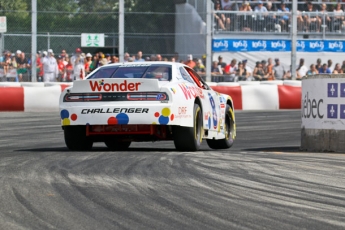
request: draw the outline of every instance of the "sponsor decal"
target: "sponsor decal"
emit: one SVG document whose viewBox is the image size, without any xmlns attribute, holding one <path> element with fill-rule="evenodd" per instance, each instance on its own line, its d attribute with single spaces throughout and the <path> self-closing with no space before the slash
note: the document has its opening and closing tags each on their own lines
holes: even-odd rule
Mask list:
<svg viewBox="0 0 345 230">
<path fill-rule="evenodd" d="M 178 113 L 179 115 L 184 114 L 186 114 L 187 110 L 187 107 L 178 107 Z"/>
<path fill-rule="evenodd" d="M 122 68 L 125 67 L 125 68 L 128 67 L 147 67 L 151 65 L 149 64 L 127 64 L 123 65 L 118 66 Z"/>
<path fill-rule="evenodd" d="M 183 118 L 189 118 L 193 117 L 189 114 L 187 114 L 187 107 L 178 107 L 178 115 L 175 116 L 175 117 L 180 119 Z"/>
<path fill-rule="evenodd" d="M 312 43 L 312 41 L 309 43 L 309 47 L 312 49 L 318 49 L 323 50 L 324 48 L 324 42 L 322 41 L 313 41 Z"/>
<path fill-rule="evenodd" d="M 297 50 L 298 48 L 302 50 L 304 50 L 306 46 L 305 41 L 297 41 L 297 47 L 296 45 Z"/>
<path fill-rule="evenodd" d="M 175 119 L 175 115 L 173 114 L 171 114 L 170 108 L 166 107 L 161 110 L 161 113 L 157 112 L 154 113 L 154 115 L 157 119 L 158 117 L 158 124 L 164 125 L 166 125 L 170 122 L 168 121 L 173 121 Z M 156 122 L 151 123 L 153 124 L 157 124 Z"/>
<path fill-rule="evenodd" d="M 271 41 L 271 47 L 274 49 L 286 49 L 286 45 L 287 46 L 285 41 Z"/>
<path fill-rule="evenodd" d="M 176 93 L 176 89 L 174 88 L 170 88 L 171 91 L 175 94 Z"/>
<path fill-rule="evenodd" d="M 345 83 L 340 83 L 340 97 L 345 97 Z"/>
<path fill-rule="evenodd" d="M 208 128 L 209 130 L 211 127 L 211 113 L 209 112 L 207 112 L 204 117 L 204 120 L 208 122 L 207 123 L 206 125 Z"/>
<path fill-rule="evenodd" d="M 213 47 L 215 48 L 226 49 L 230 46 L 229 45 L 227 40 L 223 40 L 219 41 L 213 41 Z"/>
<path fill-rule="evenodd" d="M 167 97 L 163 94 L 157 94 L 156 99 L 157 100 L 161 100 L 166 98 Z"/>
<path fill-rule="evenodd" d="M 148 113 L 149 111 L 149 109 L 147 108 L 97 108 L 93 109 L 83 109 L 81 112 L 81 114 L 94 114 L 111 113 Z"/>
<path fill-rule="evenodd" d="M 63 126 L 70 125 L 71 120 L 74 121 L 76 121 L 78 118 L 77 114 L 70 114 L 68 110 L 64 109 L 60 111 L 60 115 L 62 122 L 62 124 Z"/>
<path fill-rule="evenodd" d="M 237 41 L 233 41 L 232 45 L 233 45 L 234 48 L 245 49 L 249 48 L 248 47 L 248 42 L 245 40 L 241 40 Z"/>
<path fill-rule="evenodd" d="M 125 125 L 129 123 L 129 118 L 127 114 L 123 113 L 120 113 L 115 116 L 117 117 L 109 117 L 107 122 L 109 126 L 110 125 L 115 125 L 119 124 L 121 125 Z"/>
<path fill-rule="evenodd" d="M 338 97 L 338 84 L 336 83 L 328 83 L 327 91 L 328 97 Z"/>
<path fill-rule="evenodd" d="M 323 99 L 318 100 L 318 101 L 315 99 L 309 99 L 309 94 L 307 91 L 307 94 L 305 96 L 303 101 L 302 102 L 302 108 L 301 110 L 303 119 L 304 118 L 315 118 L 317 117 L 321 119 L 324 117 L 324 114 L 321 114 L 320 107 L 323 102 Z"/>
<path fill-rule="evenodd" d="M 333 119 L 337 119 L 338 117 L 338 105 L 336 104 L 327 104 L 327 118 Z"/>
<path fill-rule="evenodd" d="M 211 94 L 209 92 L 208 94 L 210 103 L 212 108 L 213 122 L 213 128 L 216 129 L 217 129 L 218 123 L 218 119 L 217 115 L 215 102 Z"/>
<path fill-rule="evenodd" d="M 105 83 L 103 79 L 99 81 L 91 81 L 89 82 L 91 90 L 94 92 L 95 91 L 99 91 L 97 92 L 103 91 L 107 92 L 112 91 L 119 91 L 117 92 L 126 91 L 138 91 L 139 85 L 141 85 L 141 83 L 139 82 L 131 83 L 127 83 L 127 79 L 126 81 L 125 79 L 123 83 Z"/>
<path fill-rule="evenodd" d="M 332 41 L 328 42 L 328 48 L 334 50 L 338 49 L 339 50 L 343 50 L 343 42 L 341 41 L 337 41 L 331 42 Z"/>
<path fill-rule="evenodd" d="M 214 39 L 212 43 L 212 51 L 274 51 L 291 51 L 291 41 L 287 40 L 251 39 Z M 323 51 L 328 52 L 345 52 L 345 42 L 338 40 L 297 40 L 297 51 L 312 52 L 319 52 Z"/>
<path fill-rule="evenodd" d="M 260 40 L 256 41 L 252 41 L 252 48 L 261 49 L 266 49 L 267 47 L 267 42 L 263 40 Z"/>
<path fill-rule="evenodd" d="M 340 119 L 345 119 L 345 104 L 340 104 Z"/>
<path fill-rule="evenodd" d="M 204 98 L 203 92 L 202 89 L 199 88 L 194 86 L 188 86 L 185 84 L 179 84 L 179 86 L 181 89 L 184 95 L 187 100 L 190 99 L 194 99 L 196 97 Z"/>
<path fill-rule="evenodd" d="M 345 104 L 340 104 L 340 119 L 345 119 Z"/>
</svg>

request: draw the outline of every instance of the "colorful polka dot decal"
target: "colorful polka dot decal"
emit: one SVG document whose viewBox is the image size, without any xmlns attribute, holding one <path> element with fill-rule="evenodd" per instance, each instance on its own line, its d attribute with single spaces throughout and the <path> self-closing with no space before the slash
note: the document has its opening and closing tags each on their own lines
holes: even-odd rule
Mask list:
<svg viewBox="0 0 345 230">
<path fill-rule="evenodd" d="M 161 113 L 157 112 L 154 113 L 154 116 L 158 118 L 158 123 L 162 125 L 166 125 L 170 122 L 168 121 L 173 121 L 174 119 L 174 114 L 169 114 L 171 113 L 170 108 L 166 108 L 168 107 L 161 109 Z M 152 123 L 155 124 L 156 124 L 156 122 Z"/>
<path fill-rule="evenodd" d="M 60 116 L 62 120 L 62 125 L 65 126 L 70 125 L 71 121 L 72 119 L 72 121 L 76 121 L 78 117 L 75 113 L 70 115 L 69 111 L 65 109 L 63 109 L 62 111 L 61 109 Z"/>
<path fill-rule="evenodd" d="M 72 114 L 71 116 L 71 120 L 74 121 L 78 120 L 77 119 L 77 115 L 76 114 Z"/>
<path fill-rule="evenodd" d="M 127 114 L 123 113 L 119 113 L 116 117 L 110 117 L 108 120 L 108 125 L 113 125 L 120 124 L 120 125 L 124 124 L 128 124 L 129 122 L 129 118 Z"/>
</svg>

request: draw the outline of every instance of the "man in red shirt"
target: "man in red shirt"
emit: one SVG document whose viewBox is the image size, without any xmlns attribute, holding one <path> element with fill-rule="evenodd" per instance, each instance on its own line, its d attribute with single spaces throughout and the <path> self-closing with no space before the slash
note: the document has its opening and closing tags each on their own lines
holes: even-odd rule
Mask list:
<svg viewBox="0 0 345 230">
<path fill-rule="evenodd" d="M 193 61 L 193 57 L 192 54 L 188 54 L 190 55 L 187 55 L 187 60 L 184 64 L 188 66 L 193 69 L 196 65 L 197 64 Z"/>
<path fill-rule="evenodd" d="M 59 70 L 58 78 L 57 80 L 61 82 L 64 81 L 66 81 L 65 74 L 66 71 L 65 70 L 66 67 L 64 63 L 63 56 L 59 55 L 61 56 L 58 56 L 58 72 Z"/>
<path fill-rule="evenodd" d="M 237 69 L 236 67 L 237 61 L 236 59 L 232 59 L 232 60 L 229 65 L 226 66 L 224 70 L 224 73 L 229 75 L 233 75 L 233 77 L 236 73 Z"/>
</svg>

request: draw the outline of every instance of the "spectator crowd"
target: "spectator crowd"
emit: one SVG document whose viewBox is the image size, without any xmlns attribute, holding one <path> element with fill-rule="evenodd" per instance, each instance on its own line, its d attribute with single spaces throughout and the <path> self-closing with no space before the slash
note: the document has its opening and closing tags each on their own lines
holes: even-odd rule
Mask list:
<svg viewBox="0 0 345 230">
<path fill-rule="evenodd" d="M 215 10 L 214 19 L 217 30 L 230 31 L 274 31 L 278 32 L 285 31 L 289 31 L 289 27 L 291 20 L 292 1 L 280 0 L 263 1 L 259 0 L 245 0 L 241 1 L 225 0 L 214 0 Z M 322 28 L 322 25 L 325 25 L 326 30 L 331 32 L 336 31 L 341 31 L 342 28 L 345 28 L 344 12 L 345 2 L 337 2 L 326 0 L 322 0 L 322 2 L 312 1 L 298 0 L 297 23 L 297 31 L 310 32 L 320 32 Z"/>
<path fill-rule="evenodd" d="M 247 64 L 247 60 L 243 60 L 238 62 L 236 59 L 232 59 L 228 65 L 223 61 L 223 57 L 219 56 L 217 61 L 213 61 L 211 70 L 212 74 L 218 77 L 219 81 L 235 81 L 256 81 L 279 80 L 291 80 L 292 78 L 291 69 L 287 69 L 284 65 L 281 64 L 279 58 L 275 58 L 273 63 L 273 58 L 269 58 L 266 60 L 257 61 L 254 68 L 249 67 Z M 296 79 L 301 80 L 305 76 L 317 74 L 336 74 L 345 73 L 345 59 L 341 64 L 337 62 L 334 66 L 331 59 L 324 63 L 323 64 L 320 58 L 317 59 L 315 64 L 311 64 L 308 68 L 305 64 L 305 60 L 301 58 L 297 66 L 296 73 Z"/>
<path fill-rule="evenodd" d="M 93 55 L 89 53 L 86 54 L 82 52 L 81 48 L 76 48 L 75 53 L 70 56 L 64 49 L 56 56 L 51 48 L 46 51 L 36 53 L 37 65 L 37 79 L 41 82 L 71 82 L 75 80 L 83 79 L 92 71 L 101 66 L 119 62 L 119 58 L 115 55 L 106 54 L 99 52 Z M 247 65 L 247 60 L 243 60 L 239 61 L 235 59 L 230 60 L 229 63 L 224 62 L 223 57 L 218 55 L 218 61 L 212 61 L 211 71 L 214 81 L 256 81 L 279 80 L 285 80 L 292 79 L 291 69 L 287 69 L 280 62 L 279 58 L 257 61 L 254 68 Z M 31 60 L 24 55 L 26 54 L 18 49 L 15 53 L 5 50 L 0 58 L 0 81 L 30 81 Z M 184 63 L 197 72 L 200 76 L 205 76 L 206 71 L 205 64 L 207 55 L 203 55 L 201 59 L 193 58 L 192 54 L 187 55 L 185 59 L 180 59 L 178 53 L 175 53 L 173 57 L 167 58 L 159 54 L 144 57 L 142 51 L 138 51 L 136 55 L 130 55 L 127 51 L 124 55 L 124 62 L 167 61 Z M 345 73 L 345 62 L 333 64 L 332 60 L 328 60 L 327 63 L 323 63 L 319 57 L 315 63 L 308 67 L 304 63 L 304 59 L 300 58 L 296 73 L 296 79 L 300 79 L 305 76 L 316 74 L 332 74 Z"/>
</svg>

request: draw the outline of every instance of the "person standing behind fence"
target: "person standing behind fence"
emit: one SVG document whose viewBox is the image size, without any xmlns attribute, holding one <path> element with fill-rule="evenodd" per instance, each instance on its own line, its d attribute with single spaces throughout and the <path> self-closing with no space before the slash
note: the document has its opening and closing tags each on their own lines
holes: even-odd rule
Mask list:
<svg viewBox="0 0 345 230">
<path fill-rule="evenodd" d="M 18 50 L 17 53 L 17 59 L 16 57 L 17 67 L 18 65 L 17 70 L 18 78 L 20 82 L 23 81 L 23 74 L 27 73 L 27 68 L 31 67 L 29 66 L 27 58 L 25 57 L 25 53 Z"/>
<path fill-rule="evenodd" d="M 43 58 L 42 63 L 44 72 L 43 77 L 43 81 L 46 82 L 55 82 L 59 72 L 58 69 L 58 65 L 53 53 L 53 51 L 52 49 L 48 49 L 48 55 Z"/>
<path fill-rule="evenodd" d="M 237 61 L 236 59 L 232 59 L 229 65 L 226 66 L 224 70 L 224 74 L 229 75 L 229 77 L 225 78 L 225 81 L 237 81 L 236 77 L 237 67 L 236 68 Z"/>
<path fill-rule="evenodd" d="M 247 65 L 247 59 L 246 59 L 242 61 L 243 67 L 244 69 L 245 67 L 246 73 L 246 80 L 248 81 L 252 81 L 254 79 L 252 75 L 253 71 L 251 67 Z"/>
<path fill-rule="evenodd" d="M 36 66 L 37 71 L 37 75 L 38 77 L 37 81 L 40 82 L 44 81 L 43 80 L 43 66 L 40 54 L 41 53 L 37 53 L 36 56 L 36 60 L 37 68 Z"/>
<path fill-rule="evenodd" d="M 6 76 L 7 75 L 9 71 L 12 66 L 11 52 L 10 54 L 10 52 L 6 52 L 4 56 L 3 61 L 4 76 Z"/>
<path fill-rule="evenodd" d="M 80 80 L 85 78 L 85 70 L 84 59 L 81 54 L 82 52 L 80 48 L 76 48 L 76 54 L 71 57 L 71 62 L 73 66 L 73 70 L 74 80 Z"/>
<path fill-rule="evenodd" d="M 68 82 L 72 82 L 73 80 L 72 81 L 73 71 L 73 66 L 69 57 L 65 57 L 67 58 L 65 59 L 67 63 L 66 68 L 66 81 Z"/>
<path fill-rule="evenodd" d="M 188 54 L 190 55 L 187 55 L 187 59 L 185 63 L 183 63 L 191 68 L 193 68 L 197 65 L 196 64 L 193 60 L 193 58 L 192 54 Z"/>
<path fill-rule="evenodd" d="M 61 56 L 62 55 L 58 56 L 58 68 L 59 72 L 58 77 L 58 81 L 63 82 L 67 81 L 66 80 L 66 67 L 64 63 L 63 57 Z"/>
<path fill-rule="evenodd" d="M 274 80 L 284 80 L 286 76 L 287 71 L 285 70 L 284 66 L 280 64 L 280 61 L 277 57 L 275 60 L 275 65 L 273 66 Z"/>
<path fill-rule="evenodd" d="M 84 66 L 86 75 L 88 75 L 91 71 L 90 67 L 92 63 L 92 57 L 91 53 L 87 53 L 86 56 L 86 58 Z"/>
</svg>

